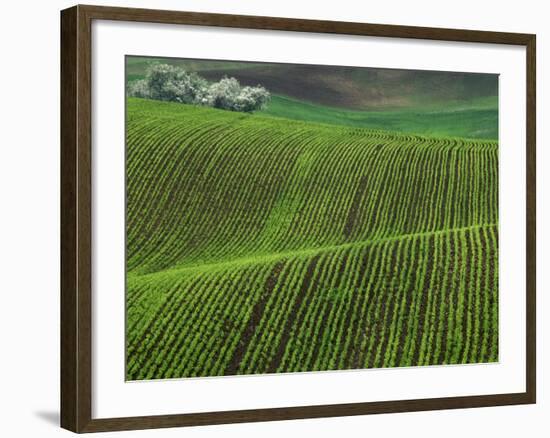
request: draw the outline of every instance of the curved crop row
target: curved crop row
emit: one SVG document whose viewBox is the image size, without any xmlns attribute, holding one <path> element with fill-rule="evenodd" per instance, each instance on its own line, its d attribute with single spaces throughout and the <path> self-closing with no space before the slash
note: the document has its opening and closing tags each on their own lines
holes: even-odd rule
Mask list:
<svg viewBox="0 0 550 438">
<path fill-rule="evenodd" d="M 498 146 L 495 142 L 440 138 L 322 125 L 129 98 L 127 114 L 127 377 L 133 380 L 163 378 L 488 362 L 498 360 Z"/>
<path fill-rule="evenodd" d="M 128 362 L 128 377 L 132 379 L 239 374 L 488 362 L 497 360 L 498 300 L 496 224 L 380 240 L 376 242 L 320 248 L 314 254 L 297 252 L 294 257 L 256 263 L 248 260 L 234 267 L 212 265 L 206 270 L 194 268 L 138 276 L 129 286 L 129 296 L 150 284 L 158 283 L 157 289 L 141 291 L 141 303 L 151 298 L 166 289 L 166 297 L 145 312 L 134 304 L 129 306 L 129 315 L 133 321 L 138 313 L 142 322 L 135 326 L 129 339 Z M 464 259 L 477 262 L 483 269 L 473 269 L 473 262 L 463 263 Z"/>
</svg>

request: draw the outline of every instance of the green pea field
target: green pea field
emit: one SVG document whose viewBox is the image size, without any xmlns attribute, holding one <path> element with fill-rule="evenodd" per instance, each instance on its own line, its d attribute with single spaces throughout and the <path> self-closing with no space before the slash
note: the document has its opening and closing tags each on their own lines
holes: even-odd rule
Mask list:
<svg viewBox="0 0 550 438">
<path fill-rule="evenodd" d="M 494 362 L 498 360 L 498 118 L 495 97 L 470 98 L 466 115 L 455 100 L 450 111 L 424 107 L 422 111 L 409 107 L 376 108 L 375 113 L 301 100 L 278 93 L 264 111 L 244 113 L 194 105 L 127 97 L 126 154 L 126 358 L 127 380 L 156 379 Z M 131 75 L 141 77 L 137 62 Z M 421 115 L 435 114 L 432 120 Z"/>
</svg>

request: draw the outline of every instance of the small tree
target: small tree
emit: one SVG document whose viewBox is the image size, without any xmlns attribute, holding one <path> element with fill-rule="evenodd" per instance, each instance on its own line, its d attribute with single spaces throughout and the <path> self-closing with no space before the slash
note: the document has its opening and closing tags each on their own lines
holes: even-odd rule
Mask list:
<svg viewBox="0 0 550 438">
<path fill-rule="evenodd" d="M 270 99 L 270 93 L 264 87 L 257 85 L 259 86 L 253 87 L 247 86 L 242 88 L 236 100 L 235 105 L 235 110 L 238 111 L 250 112 L 263 109 L 266 106 Z"/>
<path fill-rule="evenodd" d="M 189 73 L 178 67 L 165 64 L 153 64 L 148 69 L 145 79 L 148 89 L 150 98 L 158 100 L 179 102 L 182 103 L 199 103 L 206 93 L 208 88 L 207 81 L 195 74 Z"/>
<path fill-rule="evenodd" d="M 239 82 L 234 78 L 223 77 L 219 82 L 211 84 L 208 91 L 208 101 L 209 105 L 215 108 L 230 110 L 235 110 L 235 102 L 238 97 L 241 90 Z"/>
<path fill-rule="evenodd" d="M 135 81 L 128 85 L 128 96 L 191 104 L 198 104 L 226 110 L 250 112 L 264 108 L 270 98 L 270 93 L 262 86 L 252 87 L 248 86 L 242 87 L 235 78 L 224 77 L 218 82 L 210 84 L 203 78 L 194 73 L 189 73 L 178 67 L 165 64 L 151 64 L 147 70 L 145 79 Z"/>
<path fill-rule="evenodd" d="M 141 98 L 151 98 L 149 89 L 149 85 L 145 79 L 140 79 L 129 83 L 127 88 L 129 96 Z"/>
<path fill-rule="evenodd" d="M 235 111 L 250 112 L 264 108 L 270 98 L 270 94 L 263 86 L 252 87 L 248 86 L 242 87 L 235 78 L 224 77 L 218 82 L 211 85 L 208 92 L 210 105 L 217 108 Z"/>
</svg>

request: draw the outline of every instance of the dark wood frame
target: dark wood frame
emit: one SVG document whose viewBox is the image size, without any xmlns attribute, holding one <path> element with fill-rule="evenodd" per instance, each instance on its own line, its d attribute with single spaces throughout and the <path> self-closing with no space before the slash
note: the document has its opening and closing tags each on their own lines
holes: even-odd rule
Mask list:
<svg viewBox="0 0 550 438">
<path fill-rule="evenodd" d="M 61 426 L 75 432 L 89 432 L 312 418 L 522 404 L 536 403 L 536 249 L 535 244 L 536 228 L 536 153 L 535 149 L 536 131 L 536 36 L 531 34 L 509 33 L 296 19 L 88 6 L 80 5 L 61 11 Z M 343 404 L 152 416 L 92 419 L 92 352 L 91 227 L 91 180 L 92 174 L 91 137 L 91 26 L 92 20 L 113 20 L 293 31 L 502 44 L 525 46 L 527 55 L 526 71 L 527 133 L 526 141 L 527 165 L 526 221 L 526 300 L 527 308 L 526 331 L 526 391 L 522 393 Z"/>
</svg>

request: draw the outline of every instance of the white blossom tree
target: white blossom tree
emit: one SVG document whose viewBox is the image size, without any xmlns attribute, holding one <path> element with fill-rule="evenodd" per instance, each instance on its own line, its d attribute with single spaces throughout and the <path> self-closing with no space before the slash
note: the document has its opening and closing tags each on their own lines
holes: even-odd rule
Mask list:
<svg viewBox="0 0 550 438">
<path fill-rule="evenodd" d="M 235 78 L 224 77 L 218 82 L 210 84 L 203 78 L 194 73 L 190 73 L 178 67 L 165 64 L 152 64 L 147 70 L 145 79 L 134 81 L 128 85 L 128 96 L 146 98 L 158 100 L 209 106 L 216 108 L 234 111 L 250 112 L 262 109 L 266 106 L 271 97 L 269 91 L 260 85 L 254 87 L 246 86 L 242 87 Z"/>
</svg>

